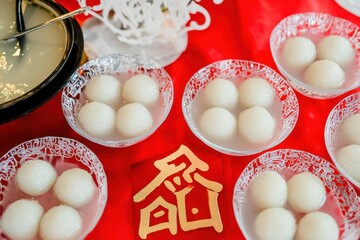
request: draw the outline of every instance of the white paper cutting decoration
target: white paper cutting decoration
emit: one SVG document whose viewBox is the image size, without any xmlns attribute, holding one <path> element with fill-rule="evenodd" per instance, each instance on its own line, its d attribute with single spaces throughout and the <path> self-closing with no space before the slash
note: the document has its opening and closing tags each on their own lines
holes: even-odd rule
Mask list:
<svg viewBox="0 0 360 240">
<path fill-rule="evenodd" d="M 78 0 L 79 5 L 83 7 L 88 6 L 93 8 L 88 12 L 94 17 L 85 21 L 83 25 L 85 44 L 85 51 L 89 58 L 94 58 L 106 54 L 127 52 L 145 54 L 152 58 L 164 66 L 169 64 L 177 59 L 186 48 L 187 44 L 187 32 L 195 30 L 205 30 L 210 24 L 211 20 L 209 12 L 199 4 L 200 0 L 111 0 L 100 0 L 98 5 L 89 6 L 87 0 Z M 190 18 L 194 14 L 199 14 L 204 16 L 200 23 Z M 219 4 L 224 0 L 212 0 L 215 4 Z"/>
</svg>

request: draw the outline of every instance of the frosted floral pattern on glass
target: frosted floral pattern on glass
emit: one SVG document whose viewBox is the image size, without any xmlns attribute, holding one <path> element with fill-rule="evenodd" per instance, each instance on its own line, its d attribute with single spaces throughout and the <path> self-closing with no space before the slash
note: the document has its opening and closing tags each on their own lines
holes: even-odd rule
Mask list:
<svg viewBox="0 0 360 240">
<path fill-rule="evenodd" d="M 241 209 L 241 205 L 244 204 L 246 192 L 249 187 L 252 180 L 261 173 L 268 170 L 276 170 L 287 169 L 296 172 L 308 171 L 319 177 L 323 182 L 327 191 L 331 192 L 339 204 L 340 209 L 344 219 L 344 230 L 341 234 L 340 239 L 345 240 L 354 240 L 359 238 L 360 234 L 360 201 L 355 190 L 350 184 L 339 172 L 334 165 L 322 158 L 304 151 L 288 149 L 282 149 L 278 150 L 267 152 L 250 162 L 240 175 L 235 185 L 233 199 L 233 203 L 234 213 L 239 226 L 246 235 L 246 230 L 244 227 L 244 218 Z"/>
</svg>

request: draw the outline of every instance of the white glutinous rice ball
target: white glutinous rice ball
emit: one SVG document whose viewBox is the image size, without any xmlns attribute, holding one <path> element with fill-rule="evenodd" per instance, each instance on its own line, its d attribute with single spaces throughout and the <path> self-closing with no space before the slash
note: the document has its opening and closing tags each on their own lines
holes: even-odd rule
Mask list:
<svg viewBox="0 0 360 240">
<path fill-rule="evenodd" d="M 287 198 L 287 185 L 285 180 L 280 174 L 275 171 L 270 171 L 270 170 L 262 173 L 256 177 L 253 181 L 250 186 L 250 193 L 251 199 L 257 208 L 262 209 L 270 208 L 275 207 L 279 207 L 283 206 L 286 202 Z"/>
<path fill-rule="evenodd" d="M 336 63 L 332 61 L 328 60 L 318 60 L 312 64 L 305 70 L 304 75 L 304 82 L 314 87 L 322 89 L 327 89 L 332 90 L 337 89 L 341 87 L 345 81 L 345 73 L 340 66 Z"/>
<path fill-rule="evenodd" d="M 127 137 L 136 137 L 141 135 L 152 128 L 154 122 L 151 114 L 147 108 L 143 105 L 139 103 L 130 103 L 121 107 L 117 112 L 116 125 L 117 130 L 122 134 Z"/>
<path fill-rule="evenodd" d="M 256 216 L 254 224 L 254 229 L 255 233 L 259 240 L 292 240 L 295 234 L 296 230 L 296 221 L 293 215 L 287 210 L 283 208 L 279 207 L 271 208 L 262 211 Z"/>
<path fill-rule="evenodd" d="M 262 107 L 256 106 L 245 110 L 240 113 L 238 119 L 238 129 L 239 133 L 244 139 L 253 144 L 262 144 L 267 142 L 273 137 L 276 125 L 276 121 L 268 111 Z"/>
<path fill-rule="evenodd" d="M 307 214 L 303 217 L 299 221 L 295 239 L 298 240 L 339 240 L 339 228 L 336 222 L 332 216 L 326 213 L 318 211 L 316 211 Z"/>
<path fill-rule="evenodd" d="M 121 85 L 120 81 L 113 76 L 111 75 L 99 75 L 91 78 L 86 85 L 84 92 L 89 101 L 95 101 L 100 102 L 102 103 L 113 106 L 119 105 L 121 101 Z"/>
<path fill-rule="evenodd" d="M 350 144 L 356 144 L 360 145 L 360 113 L 359 113 L 348 116 L 341 124 L 340 127 L 340 133 L 344 138 L 345 141 Z"/>
<path fill-rule="evenodd" d="M 255 106 L 267 107 L 271 105 L 274 99 L 275 95 L 275 93 L 270 83 L 265 80 L 261 78 L 250 78 L 246 80 L 239 86 L 238 90 L 239 94 L 239 101 L 240 105 L 246 108 L 252 107 Z"/>
<path fill-rule="evenodd" d="M 23 192 L 31 196 L 39 196 L 46 193 L 51 189 L 54 184 L 57 177 L 57 173 L 51 164 L 45 161 L 36 159 L 34 160 L 29 160 L 25 162 L 21 166 L 17 171 L 15 178 L 15 182 L 18 188 Z"/>
<path fill-rule="evenodd" d="M 289 179 L 287 183 L 288 187 L 288 203 L 296 212 L 305 213 L 317 210 L 322 207 L 325 201 L 326 195 L 326 191 L 323 183 L 321 179 L 315 175 L 309 172 L 304 172 L 295 175 Z"/>
<path fill-rule="evenodd" d="M 355 53 L 355 52 L 350 41 L 343 37 L 334 35 L 332 35 L 324 38 L 318 43 L 316 48 L 317 50 L 317 58 L 319 59 L 323 59 L 330 60 L 337 63 L 338 64 L 342 67 L 345 67 L 354 61 Z"/>
<path fill-rule="evenodd" d="M 292 72 L 297 72 L 302 71 L 312 63 L 316 58 L 316 47 L 314 43 L 310 39 L 303 37 L 294 37 L 287 40 L 284 45 L 281 55 L 286 68 Z"/>
<path fill-rule="evenodd" d="M 102 137 L 111 134 L 115 129 L 116 112 L 113 108 L 106 104 L 94 101 L 94 102 L 87 103 L 83 106 L 81 108 L 77 116 L 79 121 L 84 128 L 85 131 L 92 135 L 96 137 Z"/>
<path fill-rule="evenodd" d="M 214 140 L 219 140 L 219 141 L 228 139 L 232 137 L 236 132 L 236 119 L 234 115 L 225 108 L 217 107 L 212 107 L 203 112 L 200 118 L 199 125 L 201 130 L 209 137 Z"/>
<path fill-rule="evenodd" d="M 159 88 L 158 84 L 154 79 L 149 76 L 143 74 L 139 74 L 132 77 L 127 80 L 126 81 L 123 86 L 123 97 L 127 103 L 131 103 L 135 102 L 140 103 L 146 106 L 150 106 L 154 105 L 157 101 L 159 97 Z"/>
<path fill-rule="evenodd" d="M 217 78 L 208 83 L 208 84 L 205 88 L 204 93 L 205 99 L 209 107 L 222 107 L 227 109 L 231 109 L 235 107 L 237 105 L 238 101 L 238 93 L 237 89 L 235 85 L 232 81 L 220 78 Z"/>
<path fill-rule="evenodd" d="M 360 145 L 354 144 L 343 147 L 336 152 L 336 160 L 347 174 L 356 181 L 360 183 Z"/>
<path fill-rule="evenodd" d="M 64 205 L 60 205 L 52 208 L 45 213 L 41 221 L 40 226 L 40 235 L 42 239 L 51 240 L 74 240 L 79 239 L 78 237 L 82 229 L 82 220 L 80 214 L 73 208 L 69 206 Z"/>
<path fill-rule="evenodd" d="M 43 208 L 38 202 L 34 200 L 20 199 L 10 204 L 5 210 L 2 216 L 0 221 L 1 229 L 4 234 L 11 239 L 18 240 L 27 240 L 34 239 L 38 232 L 40 222 L 43 215 Z"/>
<path fill-rule="evenodd" d="M 73 168 L 65 171 L 59 176 L 55 184 L 54 189 L 54 193 L 57 198 L 63 203 L 76 208 L 80 207 L 86 204 L 94 197 L 96 193 L 97 187 L 90 173 L 85 170 L 78 168 Z"/>
</svg>

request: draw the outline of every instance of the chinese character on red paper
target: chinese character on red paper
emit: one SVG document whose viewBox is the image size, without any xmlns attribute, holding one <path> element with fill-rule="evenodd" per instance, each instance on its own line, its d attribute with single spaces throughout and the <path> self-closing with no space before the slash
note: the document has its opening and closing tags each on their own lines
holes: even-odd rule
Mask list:
<svg viewBox="0 0 360 240">
<path fill-rule="evenodd" d="M 183 231 L 189 231 L 201 228 L 212 228 L 219 233 L 223 231 L 223 225 L 219 208 L 218 197 L 223 188 L 222 184 L 205 178 L 201 173 L 209 171 L 209 165 L 200 159 L 187 147 L 182 144 L 178 150 L 164 158 L 154 162 L 154 165 L 160 172 L 144 187 L 133 196 L 134 203 L 139 203 L 143 201 L 153 193 L 158 188 L 163 185 L 173 194 L 174 198 L 168 199 L 160 195 L 155 197 L 153 201 L 140 210 L 140 221 L 138 233 L 142 239 L 146 239 L 149 234 L 160 231 L 167 230 L 173 235 L 177 235 L 179 225 Z M 199 200 L 199 192 L 202 192 L 201 198 Z M 208 213 L 201 215 L 201 211 Z M 199 216 L 207 216 L 199 219 Z M 158 219 L 158 221 L 152 221 L 152 219 Z M 198 206 L 193 206 L 196 202 Z M 197 195 L 194 197 L 195 191 Z"/>
</svg>

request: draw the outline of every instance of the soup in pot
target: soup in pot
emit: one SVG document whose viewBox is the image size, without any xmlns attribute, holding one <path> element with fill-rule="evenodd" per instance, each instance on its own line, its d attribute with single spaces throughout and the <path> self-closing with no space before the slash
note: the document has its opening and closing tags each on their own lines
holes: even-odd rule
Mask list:
<svg viewBox="0 0 360 240">
<path fill-rule="evenodd" d="M 0 42 L 0 104 L 8 102 L 27 93 L 43 82 L 58 66 L 64 55 L 67 43 L 66 31 L 61 23 L 57 23 L 25 35 L 24 45 L 20 48 L 18 39 L 14 39 L 6 42 Z M 0 38 L 5 38 L 13 34 L 17 33 L 16 27 L 15 8 L 15 0 L 1 0 L 0 7 Z M 47 21 L 55 17 L 53 13 L 40 5 L 25 1 L 23 3 L 23 10 L 26 30 L 31 27 Z"/>
</svg>

